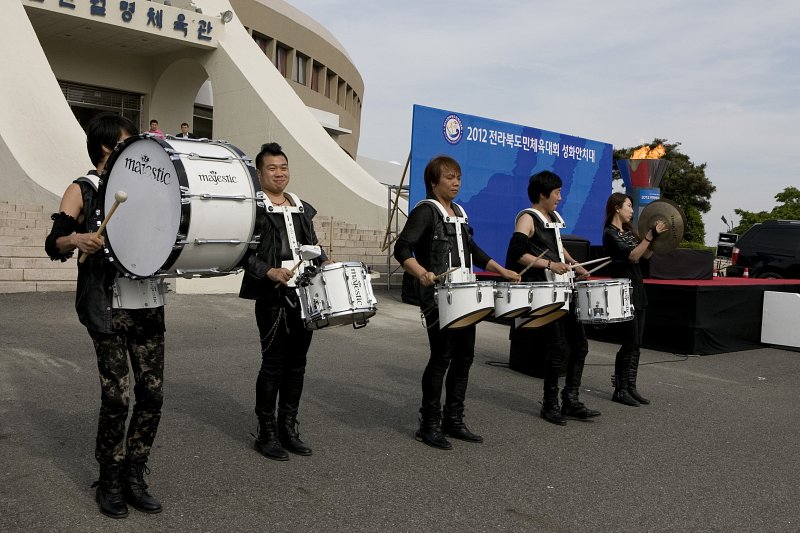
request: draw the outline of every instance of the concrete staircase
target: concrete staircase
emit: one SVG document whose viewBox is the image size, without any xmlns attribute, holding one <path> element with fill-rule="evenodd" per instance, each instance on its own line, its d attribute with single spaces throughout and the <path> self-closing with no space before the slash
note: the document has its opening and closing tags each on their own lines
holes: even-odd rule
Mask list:
<svg viewBox="0 0 800 533">
<path fill-rule="evenodd" d="M 75 291 L 77 270 L 74 258 L 66 262 L 52 261 L 48 258 L 44 250 L 44 241 L 51 227 L 50 213 L 45 213 L 42 205 L 33 205 L 11 204 L 7 202 L 0 202 L 0 293 L 70 291 Z"/>
</svg>

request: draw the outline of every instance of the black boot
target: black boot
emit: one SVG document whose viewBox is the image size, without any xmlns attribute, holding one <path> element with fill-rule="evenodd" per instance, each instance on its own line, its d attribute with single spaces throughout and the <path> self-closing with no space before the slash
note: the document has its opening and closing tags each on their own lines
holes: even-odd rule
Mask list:
<svg viewBox="0 0 800 533">
<path fill-rule="evenodd" d="M 442 432 L 445 436 L 469 442 L 479 443 L 483 442 L 483 437 L 473 433 L 467 428 L 463 421 L 463 411 L 450 412 L 445 408 L 443 416 Z"/>
<path fill-rule="evenodd" d="M 612 378 L 612 383 L 615 388 L 612 397 L 612 401 L 623 404 L 628 406 L 637 407 L 640 405 L 638 401 L 630 395 L 627 389 L 627 376 L 620 376 L 614 375 Z"/>
<path fill-rule="evenodd" d="M 452 449 L 452 445 L 444 436 L 441 430 L 440 414 L 433 415 L 423 414 L 420 420 L 420 426 L 415 435 L 415 439 L 432 447 L 447 450 Z"/>
<path fill-rule="evenodd" d="M 312 450 L 304 444 L 300 438 L 297 428 L 299 424 L 295 415 L 279 414 L 278 423 L 278 433 L 280 444 L 288 451 L 295 454 L 303 456 L 308 456 L 312 455 Z"/>
<path fill-rule="evenodd" d="M 137 461 L 126 461 L 125 466 L 125 470 L 122 477 L 123 493 L 124 500 L 130 505 L 140 511 L 153 514 L 162 512 L 162 507 L 159 501 L 148 492 L 148 486 L 144 480 L 144 475 L 150 473 L 149 469 L 146 464 L 146 460 L 141 460 Z"/>
<path fill-rule="evenodd" d="M 267 458 L 280 461 L 285 461 L 289 459 L 289 454 L 280 444 L 274 415 L 259 417 L 259 424 L 258 435 L 255 442 L 255 449 Z"/>
<path fill-rule="evenodd" d="M 122 496 L 122 487 L 120 479 L 121 473 L 121 468 L 119 464 L 112 465 L 100 465 L 100 478 L 91 487 L 97 487 L 96 494 L 96 500 L 99 506 L 101 512 L 105 515 L 116 519 L 128 517 L 128 509 Z"/>
<path fill-rule="evenodd" d="M 557 386 L 554 388 L 546 388 L 543 399 L 543 403 L 541 411 L 541 417 L 550 422 L 561 426 L 566 425 L 567 421 L 565 417 L 561 413 L 559 409 L 558 394 L 558 390 Z"/>
<path fill-rule="evenodd" d="M 636 386 L 640 354 L 637 353 L 632 357 L 628 380 L 628 394 L 641 404 L 647 405 L 651 403 L 649 400 L 638 393 Z"/>
<path fill-rule="evenodd" d="M 570 393 L 566 394 L 562 393 L 562 399 L 561 414 L 566 417 L 584 420 L 602 415 L 599 411 L 587 408 L 583 403 L 579 401 L 577 394 Z"/>
</svg>

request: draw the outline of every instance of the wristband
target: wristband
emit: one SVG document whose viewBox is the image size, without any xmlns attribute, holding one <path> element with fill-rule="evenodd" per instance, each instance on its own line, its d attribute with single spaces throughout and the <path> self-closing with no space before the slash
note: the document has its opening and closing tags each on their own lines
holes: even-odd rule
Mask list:
<svg viewBox="0 0 800 533">
<path fill-rule="evenodd" d="M 652 239 L 647 239 L 645 236 L 644 240 L 648 242 L 652 242 Z"/>
<path fill-rule="evenodd" d="M 546 268 L 547 270 L 551 270 L 551 260 L 548 260 L 548 262 Z"/>
</svg>

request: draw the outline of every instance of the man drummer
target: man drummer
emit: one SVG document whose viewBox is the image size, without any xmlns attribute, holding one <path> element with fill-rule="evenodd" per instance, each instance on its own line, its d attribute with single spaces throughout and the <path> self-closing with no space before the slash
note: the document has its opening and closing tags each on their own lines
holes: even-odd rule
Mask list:
<svg viewBox="0 0 800 533">
<path fill-rule="evenodd" d="M 45 250 L 52 260 L 66 261 L 77 248 L 80 255 L 87 254 L 86 260 L 79 262 L 75 307 L 80 321 L 87 329 L 95 347 L 101 387 L 101 403 L 96 441 L 95 456 L 100 465 L 100 475 L 97 483 L 96 500 L 102 513 L 113 518 L 124 518 L 128 513 L 126 502 L 142 512 L 159 513 L 163 507 L 148 491 L 143 475 L 150 472 L 146 465 L 160 421 L 163 398 L 162 388 L 164 369 L 164 314 L 162 284 L 151 280 L 135 281 L 121 277 L 102 251 L 105 239 L 92 233 L 100 224 L 98 217 L 100 200 L 97 193 L 99 178 L 112 151 L 118 142 L 137 134 L 137 128 L 130 120 L 112 113 L 102 113 L 92 118 L 87 126 L 87 149 L 95 169 L 70 184 L 61 200 L 60 212 L 52 215 L 53 226 L 45 242 Z M 126 437 L 125 427 L 131 391 L 128 359 L 133 369 L 135 402 Z M 160 295 L 155 305 L 147 298 L 122 300 L 118 297 L 122 288 L 127 296 L 138 289 L 141 294 Z"/>
<path fill-rule="evenodd" d="M 561 243 L 559 227 L 563 227 L 563 220 L 555 210 L 561 199 L 562 180 L 554 172 L 544 171 L 530 176 L 528 194 L 532 208 L 523 210 L 516 216 L 515 231 L 509 242 L 506 265 L 518 272 L 531 265 L 524 275 L 524 281 L 553 281 L 557 279 L 569 279 L 572 265 L 576 263 Z M 545 368 L 543 405 L 541 412 L 542 418 L 554 424 L 566 425 L 566 418 L 589 419 L 600 415 L 599 411 L 588 409 L 579 399 L 579 390 L 586 356 L 588 352 L 588 343 L 582 324 L 568 314 L 543 327 L 547 353 Z M 564 388 L 561 393 L 562 404 L 559 411 L 558 395 L 560 370 L 565 359 L 567 363 L 567 374 Z M 588 272 L 582 267 L 578 266 L 573 269 L 582 278 L 588 277 Z M 543 252 L 547 252 L 541 257 L 537 257 Z"/>
<path fill-rule="evenodd" d="M 244 261 L 245 274 L 243 278 L 239 297 L 255 300 L 255 314 L 260 336 L 262 359 L 256 383 L 255 411 L 259 426 L 254 448 L 269 459 L 284 461 L 289 459 L 289 452 L 303 456 L 310 456 L 313 452 L 299 437 L 297 416 L 303 388 L 307 354 L 313 333 L 305 327 L 298 294 L 295 288 L 298 275 L 308 268 L 325 265 L 329 262 L 323 253 L 311 262 L 301 260 L 299 246 L 318 244 L 312 220 L 316 212 L 311 205 L 299 199 L 297 195 L 285 191 L 290 181 L 288 158 L 277 143 L 264 144 L 255 161 L 257 172 L 262 189 L 266 196 L 266 215 L 260 223 L 260 241 L 256 249 L 249 251 Z"/>
<path fill-rule="evenodd" d="M 496 273 L 512 281 L 521 279 L 517 273 L 504 268 L 489 257 L 472 239 L 463 209 L 453 201 L 458 194 L 461 183 L 461 169 L 456 160 L 446 156 L 440 156 L 430 160 L 423 173 L 428 198 L 413 209 L 395 245 L 394 258 L 419 282 L 418 291 L 421 310 L 425 320 L 430 348 L 430 357 L 422 378 L 422 399 L 420 425 L 415 438 L 430 446 L 442 449 L 453 448 L 446 436 L 470 442 L 483 442 L 482 437 L 471 432 L 464 423 L 464 404 L 470 369 L 473 360 L 476 329 L 475 325 L 457 329 L 439 329 L 439 311 L 434 301 L 434 287 L 438 276 L 455 267 L 471 274 L 471 264 Z M 441 406 L 441 396 L 443 384 L 446 390 L 444 412 Z M 461 221 L 454 223 L 445 221 L 445 215 Z"/>
</svg>

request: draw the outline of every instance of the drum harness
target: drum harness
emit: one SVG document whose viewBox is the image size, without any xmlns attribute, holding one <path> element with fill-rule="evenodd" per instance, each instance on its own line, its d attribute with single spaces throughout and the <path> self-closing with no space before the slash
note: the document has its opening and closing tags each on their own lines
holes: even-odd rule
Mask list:
<svg viewBox="0 0 800 533">
<path fill-rule="evenodd" d="M 286 226 L 289 245 L 293 258 L 293 262 L 296 264 L 300 263 L 300 267 L 296 271 L 299 272 L 307 266 L 308 262 L 301 259 L 299 255 L 299 246 L 295 231 L 293 217 L 294 213 L 302 214 L 304 210 L 301 200 L 296 194 L 285 192 L 284 194 L 290 197 L 294 205 L 286 206 L 267 206 L 268 213 L 281 212 Z M 279 307 L 278 315 L 270 330 L 260 341 L 264 342 L 268 340 L 267 346 L 261 350 L 263 355 L 271 346 L 274 341 L 279 324 L 283 321 L 286 333 L 290 334 L 287 319 L 286 310 L 283 306 Z M 291 301 L 288 294 L 284 296 L 288 305 L 293 308 L 297 307 L 296 303 Z M 297 277 L 297 273 L 288 281 L 290 282 Z M 292 288 L 296 290 L 296 286 L 291 285 Z"/>
<path fill-rule="evenodd" d="M 465 267 L 466 261 L 465 262 L 466 255 L 463 244 L 462 233 L 462 224 L 468 224 L 468 217 L 463 207 L 454 202 L 450 202 L 453 206 L 457 207 L 463 216 L 450 216 L 439 201 L 432 199 L 424 199 L 417 204 L 417 207 L 424 203 L 432 205 L 440 214 L 444 223 L 449 223 L 455 225 L 457 248 L 461 267 L 447 275 L 447 281 L 464 282 L 473 282 L 475 278 L 472 269 L 472 261 L 470 256 L 470 268 Z M 420 311 L 421 323 L 426 330 L 437 325 L 438 320 L 429 326 L 426 326 L 425 317 L 426 312 L 432 310 L 436 303 L 432 306 Z M 448 258 L 448 270 L 452 267 L 451 254 Z"/>
</svg>

